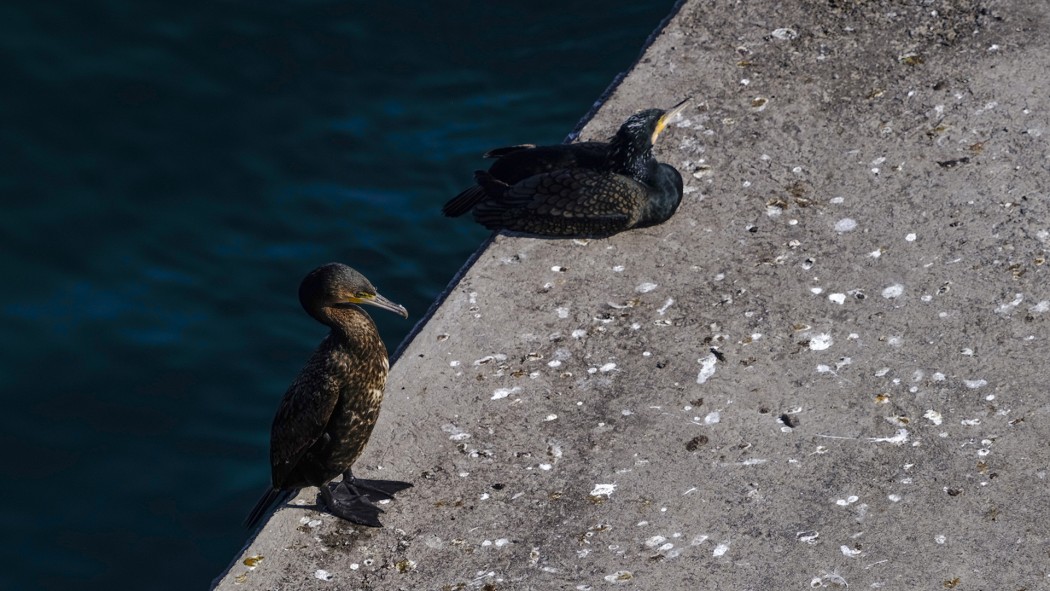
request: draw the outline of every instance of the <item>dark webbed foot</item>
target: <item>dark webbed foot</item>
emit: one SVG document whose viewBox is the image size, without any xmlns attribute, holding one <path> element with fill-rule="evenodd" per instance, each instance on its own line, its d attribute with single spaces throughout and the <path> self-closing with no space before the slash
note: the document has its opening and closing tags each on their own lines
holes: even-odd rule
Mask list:
<svg viewBox="0 0 1050 591">
<path fill-rule="evenodd" d="M 374 480 L 355 478 L 351 472 L 347 470 L 342 481 L 337 486 L 345 489 L 348 494 L 365 497 L 372 501 L 393 500 L 397 493 L 414 485 L 406 482 L 390 480 Z"/>
<path fill-rule="evenodd" d="M 374 502 L 394 499 L 395 494 L 412 486 L 410 483 L 390 480 L 377 480 L 359 479 L 353 476 L 352 471 L 348 470 L 343 474 L 343 479 L 340 483 L 328 484 L 320 487 L 321 496 L 329 512 L 353 523 L 374 527 L 383 527 L 378 517 L 383 511 Z"/>
<path fill-rule="evenodd" d="M 342 483 L 332 485 L 325 485 L 319 488 L 320 494 L 327 511 L 336 516 L 356 524 L 372 527 L 384 527 L 379 520 L 379 514 L 383 513 L 382 509 L 371 503 L 368 498 L 359 494 L 354 494 L 342 487 Z"/>
</svg>

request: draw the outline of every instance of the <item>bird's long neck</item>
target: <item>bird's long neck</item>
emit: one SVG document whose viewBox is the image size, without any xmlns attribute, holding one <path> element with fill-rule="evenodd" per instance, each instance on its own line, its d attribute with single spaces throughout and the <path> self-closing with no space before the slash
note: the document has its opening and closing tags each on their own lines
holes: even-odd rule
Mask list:
<svg viewBox="0 0 1050 591">
<path fill-rule="evenodd" d="M 331 337 L 344 341 L 346 346 L 355 351 L 374 352 L 382 352 L 382 357 L 386 357 L 386 350 L 374 322 L 368 314 L 359 307 L 353 305 L 342 307 L 326 307 L 322 322 L 331 328 Z"/>
<path fill-rule="evenodd" d="M 613 163 L 614 172 L 646 182 L 654 177 L 657 164 L 652 153 L 652 147 L 646 139 L 637 137 L 621 132 L 610 141 L 610 159 Z"/>
</svg>

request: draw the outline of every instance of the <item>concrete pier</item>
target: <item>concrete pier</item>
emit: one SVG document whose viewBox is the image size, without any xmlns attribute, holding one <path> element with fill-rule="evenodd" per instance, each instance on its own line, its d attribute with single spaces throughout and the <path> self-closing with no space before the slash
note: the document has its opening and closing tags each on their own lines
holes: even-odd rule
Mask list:
<svg viewBox="0 0 1050 591">
<path fill-rule="evenodd" d="M 384 507 L 384 529 L 358 528 L 309 508 L 280 509 L 216 584 L 218 589 L 485 589 L 1038 589 L 1050 587 L 1050 390 L 1050 262 L 1050 40 L 1046 4 L 1011 0 L 748 2 L 686 1 L 581 132 L 582 139 L 606 138 L 634 111 L 695 96 L 693 105 L 661 136 L 656 155 L 684 173 L 687 195 L 677 215 L 664 225 L 600 240 L 546 240 L 499 235 L 480 253 L 393 366 L 380 423 L 355 471 L 360 477 L 410 480 L 415 486 Z M 317 491 L 305 490 L 297 502 L 313 504 Z"/>
</svg>

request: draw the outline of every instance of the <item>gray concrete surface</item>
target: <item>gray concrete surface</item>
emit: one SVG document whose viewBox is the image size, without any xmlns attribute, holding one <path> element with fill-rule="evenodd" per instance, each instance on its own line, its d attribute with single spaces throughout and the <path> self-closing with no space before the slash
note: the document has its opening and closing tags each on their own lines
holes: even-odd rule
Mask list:
<svg viewBox="0 0 1050 591">
<path fill-rule="evenodd" d="M 583 138 L 605 138 L 633 111 L 695 95 L 698 100 L 661 140 L 657 155 L 682 169 L 689 193 L 677 215 L 664 225 L 603 240 L 574 241 L 498 236 L 477 258 L 393 368 L 383 415 L 357 474 L 413 480 L 417 486 L 386 506 L 383 530 L 360 529 L 306 508 L 281 509 L 233 563 L 218 589 L 817 589 L 1050 589 L 1050 498 L 1047 494 L 1050 330 L 1047 251 L 1050 246 L 1050 84 L 1046 2 L 949 0 L 788 2 L 687 1 L 583 131 Z M 298 499 L 311 504 L 317 493 L 307 490 Z"/>
</svg>

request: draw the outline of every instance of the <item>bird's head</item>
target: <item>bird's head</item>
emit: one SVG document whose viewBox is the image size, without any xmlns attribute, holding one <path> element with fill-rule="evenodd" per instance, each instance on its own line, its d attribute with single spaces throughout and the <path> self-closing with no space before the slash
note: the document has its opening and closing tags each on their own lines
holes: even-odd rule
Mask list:
<svg viewBox="0 0 1050 591">
<path fill-rule="evenodd" d="M 343 308 L 356 305 L 365 305 L 374 306 L 408 318 L 408 312 L 404 307 L 380 295 L 367 278 L 353 268 L 340 263 L 328 263 L 313 270 L 303 280 L 299 289 L 299 297 L 301 305 L 312 316 L 322 322 L 328 324 L 329 313 L 326 308 Z"/>
<path fill-rule="evenodd" d="M 667 127 L 671 120 L 684 110 L 691 98 L 690 96 L 668 110 L 658 109 L 649 109 L 638 112 L 627 119 L 621 126 L 611 141 L 614 158 L 621 160 L 625 168 L 632 169 L 636 160 L 647 160 L 658 137 Z"/>
</svg>

